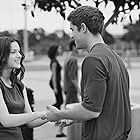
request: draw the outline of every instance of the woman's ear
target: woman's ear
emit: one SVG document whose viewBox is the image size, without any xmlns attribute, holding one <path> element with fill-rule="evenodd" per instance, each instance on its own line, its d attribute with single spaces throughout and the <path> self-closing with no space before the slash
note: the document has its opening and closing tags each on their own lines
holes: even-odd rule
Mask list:
<svg viewBox="0 0 140 140">
<path fill-rule="evenodd" d="M 81 26 L 81 30 L 82 32 L 86 32 L 87 31 L 87 27 L 84 22 L 83 24 L 82 22 Z"/>
</svg>

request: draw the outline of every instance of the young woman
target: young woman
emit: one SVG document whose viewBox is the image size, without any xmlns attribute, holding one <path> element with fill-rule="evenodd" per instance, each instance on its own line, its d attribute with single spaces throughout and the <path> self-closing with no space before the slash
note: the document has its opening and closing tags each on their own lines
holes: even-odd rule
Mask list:
<svg viewBox="0 0 140 140">
<path fill-rule="evenodd" d="M 57 58 L 57 56 L 61 54 L 62 52 L 62 50 L 60 46 L 54 45 L 50 47 L 48 51 L 48 56 L 50 59 L 50 69 L 52 73 L 50 80 L 50 86 L 54 92 L 56 100 L 56 103 L 52 105 L 58 108 L 59 109 L 61 109 L 61 106 L 63 103 L 62 89 L 61 84 L 61 70 L 62 68 Z M 59 133 L 55 136 L 58 137 L 65 137 L 65 134 L 63 132 L 63 127 L 59 127 L 58 132 Z"/>
<path fill-rule="evenodd" d="M 48 56 L 50 59 L 50 69 L 52 73 L 50 80 L 50 86 L 53 90 L 56 98 L 56 103 L 53 105 L 59 109 L 61 108 L 61 106 L 63 103 L 62 89 L 61 84 L 61 70 L 62 68 L 57 58 L 57 57 L 61 52 L 61 47 L 60 49 L 57 45 L 53 45 L 53 47 L 52 45 L 48 51 Z"/>
<path fill-rule="evenodd" d="M 24 124 L 26 124 L 30 127 L 36 127 L 48 122 L 45 116 L 46 115 L 46 111 L 45 110 L 40 112 L 32 112 L 27 98 L 26 90 L 23 83 L 20 81 L 23 79 L 25 70 L 23 65 L 22 63 L 24 59 L 24 55 L 22 51 L 22 49 L 19 42 L 15 38 L 7 36 L 3 36 L 1 37 L 0 38 L 0 139 L 3 140 L 23 140 L 23 138 L 20 126 Z"/>
</svg>

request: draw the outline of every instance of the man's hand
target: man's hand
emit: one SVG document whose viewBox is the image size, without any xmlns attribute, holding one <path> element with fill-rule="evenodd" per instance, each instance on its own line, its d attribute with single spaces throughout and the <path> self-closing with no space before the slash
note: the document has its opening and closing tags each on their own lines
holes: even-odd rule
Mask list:
<svg viewBox="0 0 140 140">
<path fill-rule="evenodd" d="M 60 120 L 59 116 L 57 115 L 60 110 L 53 106 L 49 105 L 47 107 L 48 111 L 46 115 L 47 115 L 47 119 L 52 122 Z"/>
<path fill-rule="evenodd" d="M 62 120 L 56 122 L 58 126 L 65 127 L 69 126 L 75 123 L 79 123 L 79 121 L 71 120 L 64 120 L 66 119 Z"/>
</svg>

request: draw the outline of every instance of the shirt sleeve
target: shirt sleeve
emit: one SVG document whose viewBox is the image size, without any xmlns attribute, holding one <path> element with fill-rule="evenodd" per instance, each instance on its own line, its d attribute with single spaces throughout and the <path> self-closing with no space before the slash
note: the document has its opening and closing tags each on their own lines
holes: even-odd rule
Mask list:
<svg viewBox="0 0 140 140">
<path fill-rule="evenodd" d="M 83 91 L 84 93 L 82 105 L 85 108 L 91 111 L 97 112 L 101 112 L 103 106 L 106 93 L 106 84 L 107 74 L 104 65 L 101 60 L 95 57 L 87 57 L 83 62 L 82 71 L 84 82 L 84 87 Z"/>
</svg>

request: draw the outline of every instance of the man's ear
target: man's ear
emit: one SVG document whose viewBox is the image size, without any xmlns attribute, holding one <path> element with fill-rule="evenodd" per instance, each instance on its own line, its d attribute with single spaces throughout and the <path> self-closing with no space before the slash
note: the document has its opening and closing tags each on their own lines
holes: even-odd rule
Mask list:
<svg viewBox="0 0 140 140">
<path fill-rule="evenodd" d="M 87 31 L 87 27 L 85 23 L 82 23 L 81 26 L 81 30 L 82 32 L 86 32 Z"/>
</svg>

